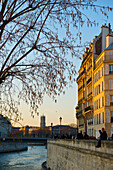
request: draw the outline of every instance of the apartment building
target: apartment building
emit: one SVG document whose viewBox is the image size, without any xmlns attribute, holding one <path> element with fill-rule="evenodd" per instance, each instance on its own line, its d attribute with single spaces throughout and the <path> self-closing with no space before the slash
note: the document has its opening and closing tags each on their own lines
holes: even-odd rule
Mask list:
<svg viewBox="0 0 113 170">
<path fill-rule="evenodd" d="M 101 33 L 97 36 L 94 37 L 93 41 L 85 51 L 83 55 L 83 58 L 81 66 L 79 70 L 79 75 L 77 79 L 78 89 L 78 104 L 76 107 L 76 116 L 77 120 L 78 130 L 84 132 L 84 131 L 88 133 L 88 135 L 98 137 L 99 135 L 99 131 L 103 126 L 106 130 L 109 137 L 113 134 L 113 32 L 112 32 L 110 24 L 107 26 L 105 25 L 101 27 Z"/>
</svg>

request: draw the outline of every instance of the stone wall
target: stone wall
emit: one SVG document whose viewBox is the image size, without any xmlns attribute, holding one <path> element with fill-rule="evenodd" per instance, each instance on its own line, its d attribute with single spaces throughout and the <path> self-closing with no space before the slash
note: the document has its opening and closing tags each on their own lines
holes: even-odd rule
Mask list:
<svg viewBox="0 0 113 170">
<path fill-rule="evenodd" d="M 49 168 L 52 170 L 113 170 L 113 141 L 102 141 L 102 143 L 101 148 L 96 148 L 97 141 L 95 140 L 71 140 L 48 140 L 47 151 L 47 168 Z"/>
<path fill-rule="evenodd" d="M 21 151 L 29 149 L 28 148 L 28 144 L 26 142 L 12 141 L 1 141 L 0 139 L 0 153 L 11 152 Z"/>
</svg>

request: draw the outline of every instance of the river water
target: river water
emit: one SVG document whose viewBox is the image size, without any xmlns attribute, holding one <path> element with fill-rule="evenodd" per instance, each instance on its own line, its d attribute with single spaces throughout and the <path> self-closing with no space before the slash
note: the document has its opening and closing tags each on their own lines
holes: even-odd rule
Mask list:
<svg viewBox="0 0 113 170">
<path fill-rule="evenodd" d="M 12 153 L 8 153 L 0 154 L 0 170 L 41 170 L 41 165 L 45 160 L 46 162 L 47 153 L 47 149 L 45 149 L 45 146 L 28 146 L 28 150 L 27 151 L 17 152 L 19 153 L 14 152 Z"/>
</svg>

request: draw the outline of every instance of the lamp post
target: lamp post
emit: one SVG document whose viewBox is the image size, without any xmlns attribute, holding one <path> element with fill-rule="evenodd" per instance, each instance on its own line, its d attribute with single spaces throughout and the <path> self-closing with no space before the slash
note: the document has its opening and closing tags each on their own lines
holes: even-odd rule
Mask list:
<svg viewBox="0 0 113 170">
<path fill-rule="evenodd" d="M 51 123 L 51 136 L 53 139 L 53 123 Z"/>
<path fill-rule="evenodd" d="M 62 117 L 59 118 L 60 122 L 60 137 L 61 135 L 61 125 Z"/>
</svg>

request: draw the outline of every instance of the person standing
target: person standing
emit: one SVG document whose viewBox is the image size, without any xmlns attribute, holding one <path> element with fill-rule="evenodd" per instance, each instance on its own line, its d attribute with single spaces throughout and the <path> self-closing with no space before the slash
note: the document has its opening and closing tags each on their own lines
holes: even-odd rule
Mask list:
<svg viewBox="0 0 113 170">
<path fill-rule="evenodd" d="M 101 147 L 101 140 L 107 140 L 107 134 L 104 128 L 103 127 L 101 132 L 101 130 L 99 130 L 100 136 L 98 140 L 97 147 L 96 145 L 97 149 L 99 147 Z"/>
</svg>

